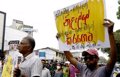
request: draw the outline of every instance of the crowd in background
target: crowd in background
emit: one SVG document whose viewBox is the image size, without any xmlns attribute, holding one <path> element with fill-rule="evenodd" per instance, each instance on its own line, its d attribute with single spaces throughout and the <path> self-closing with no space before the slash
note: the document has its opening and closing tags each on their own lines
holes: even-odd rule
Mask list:
<svg viewBox="0 0 120 77">
<path fill-rule="evenodd" d="M 43 70 L 47 69 L 47 70 L 49 70 L 48 72 L 44 72 L 42 71 L 42 77 L 80 77 L 80 71 L 73 65 L 69 61 L 65 61 L 65 62 L 58 62 L 58 61 L 54 61 L 52 60 L 49 62 L 48 61 L 42 60 L 42 63 L 43 63 Z M 49 72 L 50 72 L 50 75 L 49 75 Z M 47 76 L 45 76 L 45 75 L 47 75 Z M 46 68 L 44 69 L 44 68 Z M 46 74 L 45 74 L 46 73 Z M 44 75 L 44 76 L 43 76 Z"/>
</svg>

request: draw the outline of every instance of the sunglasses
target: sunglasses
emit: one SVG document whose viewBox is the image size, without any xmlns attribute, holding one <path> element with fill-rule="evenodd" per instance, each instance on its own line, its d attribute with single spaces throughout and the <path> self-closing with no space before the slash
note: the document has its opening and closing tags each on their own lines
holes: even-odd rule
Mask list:
<svg viewBox="0 0 120 77">
<path fill-rule="evenodd" d="M 83 58 L 85 62 L 86 61 L 89 59 L 90 60 L 94 60 L 92 59 L 96 58 L 96 56 L 86 56 Z"/>
</svg>

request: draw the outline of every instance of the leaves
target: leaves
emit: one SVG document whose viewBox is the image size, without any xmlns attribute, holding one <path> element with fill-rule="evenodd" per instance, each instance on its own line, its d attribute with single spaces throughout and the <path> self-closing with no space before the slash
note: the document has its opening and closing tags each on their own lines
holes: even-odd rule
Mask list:
<svg viewBox="0 0 120 77">
<path fill-rule="evenodd" d="M 114 35 L 116 44 L 117 52 L 116 50 L 117 54 L 120 54 L 120 29 L 118 29 L 118 31 L 117 29 L 115 33 L 114 31 Z M 107 53 L 110 55 L 110 48 L 101 48 L 102 52 Z M 117 55 L 117 61 L 120 62 L 120 55 Z"/>
<path fill-rule="evenodd" d="M 118 19 L 120 19 L 120 0 L 118 2 L 119 6 L 118 7 L 118 11 L 116 12 L 117 18 Z"/>
</svg>

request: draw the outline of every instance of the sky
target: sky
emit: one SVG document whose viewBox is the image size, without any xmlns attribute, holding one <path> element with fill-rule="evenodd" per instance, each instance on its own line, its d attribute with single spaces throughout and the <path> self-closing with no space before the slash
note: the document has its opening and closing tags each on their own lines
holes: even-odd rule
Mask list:
<svg viewBox="0 0 120 77">
<path fill-rule="evenodd" d="M 54 13 L 54 11 L 67 7 L 74 4 L 83 1 L 81 0 L 0 0 L 0 11 L 6 12 L 7 16 L 6 17 L 6 26 L 10 26 L 12 23 L 13 19 L 15 19 L 23 21 L 24 24 L 33 26 L 37 31 L 38 32 L 34 32 L 34 36 L 36 43 L 36 45 L 35 49 L 38 49 L 47 47 L 51 47 L 57 49 L 59 49 L 58 42 L 55 36 L 56 36 L 57 32 L 55 20 Z M 106 10 L 106 18 L 110 19 L 111 20 L 115 23 L 114 31 L 120 29 L 120 20 L 117 20 L 116 16 L 116 12 L 118 9 L 118 5 L 117 1 L 119 0 L 105 0 Z"/>
</svg>

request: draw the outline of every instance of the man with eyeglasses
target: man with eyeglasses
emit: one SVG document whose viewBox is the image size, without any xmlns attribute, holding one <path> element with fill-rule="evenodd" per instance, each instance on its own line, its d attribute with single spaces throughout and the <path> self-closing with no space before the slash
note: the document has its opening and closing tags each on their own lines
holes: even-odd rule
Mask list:
<svg viewBox="0 0 120 77">
<path fill-rule="evenodd" d="M 81 63 L 74 58 L 70 51 L 64 51 L 64 53 L 66 57 L 71 64 L 72 64 L 80 70 L 81 77 L 110 77 L 111 74 L 113 69 L 116 62 L 116 49 L 113 33 L 113 29 L 114 23 L 111 21 L 107 19 L 105 19 L 103 25 L 108 27 L 108 31 L 110 42 L 110 57 L 108 63 L 104 66 L 99 67 L 98 63 L 97 65 L 99 58 L 97 50 L 93 49 L 88 49 L 87 51 L 83 51 L 82 55 L 84 58 L 85 64 Z M 58 34 L 56 37 L 59 39 L 60 35 Z"/>
<path fill-rule="evenodd" d="M 37 56 L 36 56 L 34 52 L 35 42 L 34 38 L 30 36 L 27 36 L 23 38 L 18 46 L 19 51 L 22 55 L 23 54 L 24 59 L 20 62 L 18 62 L 18 64 L 16 68 L 14 69 L 13 73 L 13 77 L 41 77 L 42 75 L 42 71 L 43 65 L 40 58 Z"/>
</svg>

